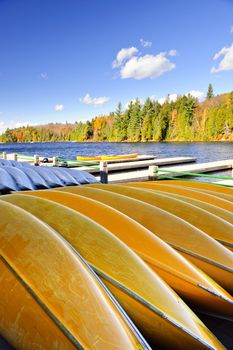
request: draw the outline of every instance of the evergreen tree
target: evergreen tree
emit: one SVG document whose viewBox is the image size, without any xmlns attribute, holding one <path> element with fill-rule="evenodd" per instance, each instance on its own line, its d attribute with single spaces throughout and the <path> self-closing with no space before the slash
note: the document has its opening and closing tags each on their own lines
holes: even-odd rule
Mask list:
<svg viewBox="0 0 233 350">
<path fill-rule="evenodd" d="M 115 141 L 122 141 L 123 138 L 122 137 L 122 105 L 120 101 L 117 106 L 117 108 L 114 114 L 114 123 L 113 127 L 114 131 L 113 132 Z"/>
<path fill-rule="evenodd" d="M 152 140 L 156 140 L 158 139 L 157 136 L 159 125 L 159 115 L 161 108 L 161 106 L 158 101 L 155 101 L 153 104 L 153 108 L 152 125 Z"/>
<path fill-rule="evenodd" d="M 131 102 L 129 106 L 131 109 L 129 124 L 127 131 L 128 139 L 135 142 L 140 141 L 141 129 L 141 106 L 138 97 L 134 103 Z"/>
<path fill-rule="evenodd" d="M 122 120 L 121 131 L 122 141 L 126 141 L 127 139 L 127 132 L 130 119 L 130 114 L 131 112 L 129 108 L 128 107 L 124 113 L 123 112 Z"/>
<path fill-rule="evenodd" d="M 214 96 L 212 84 L 209 84 L 206 98 L 209 100 Z"/>
<path fill-rule="evenodd" d="M 233 92 L 219 96 L 213 97 L 213 89 L 210 83 L 208 91 L 208 97 L 212 102 L 199 103 L 197 99 L 190 95 L 179 96 L 175 102 L 167 100 L 162 106 L 156 101 L 152 102 L 149 98 L 141 105 L 139 99 L 134 102 L 131 101 L 125 111 L 122 110 L 121 102 L 119 103 L 115 112 L 108 115 L 100 116 L 96 117 L 90 121 L 61 124 L 62 123 L 50 123 L 46 125 L 39 125 L 35 127 L 29 126 L 12 129 L 7 129 L 0 137 L 0 142 L 28 142 L 32 141 L 36 142 L 51 141 L 86 141 L 90 140 L 103 141 L 123 141 L 127 140 L 137 142 L 155 140 L 153 141 L 174 140 L 179 141 L 186 140 L 195 141 L 228 140 L 233 142 Z"/>
<path fill-rule="evenodd" d="M 152 127 L 153 109 L 153 104 L 149 97 L 146 101 L 147 102 L 145 102 L 141 112 L 141 122 L 142 126 L 141 131 L 141 135 L 142 141 L 145 141 L 152 140 Z"/>
<path fill-rule="evenodd" d="M 160 112 L 159 112 L 157 124 L 157 129 L 156 133 L 155 140 L 162 141 L 166 139 L 167 134 L 169 126 L 169 122 L 171 118 L 171 114 L 172 110 L 171 109 L 171 103 L 170 105 L 169 101 L 166 101 L 161 108 Z"/>
</svg>

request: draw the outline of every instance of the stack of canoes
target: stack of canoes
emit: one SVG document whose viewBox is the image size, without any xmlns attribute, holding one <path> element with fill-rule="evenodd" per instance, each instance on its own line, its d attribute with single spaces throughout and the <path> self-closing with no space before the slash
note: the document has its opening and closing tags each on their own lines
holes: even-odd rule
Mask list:
<svg viewBox="0 0 233 350">
<path fill-rule="evenodd" d="M 94 183 L 98 183 L 95 177 L 87 172 L 75 169 L 71 169 L 59 167 L 35 166 L 25 162 L 20 162 L 12 160 L 6 160 L 0 159 L 0 193 L 6 193 L 12 191 L 17 191 L 32 190 L 54 188 L 61 186 L 67 186 L 85 184 Z"/>
<path fill-rule="evenodd" d="M 224 349 L 224 345 L 229 349 L 233 348 L 233 189 L 226 187 L 192 182 L 170 181 L 131 183 L 115 185 L 90 184 L 32 191 L 16 192 L 0 197 L 0 336 L 16 349 L 130 349 Z M 204 324 L 205 316 L 220 324 L 227 323 L 223 334 L 213 333 L 209 324 Z"/>
</svg>

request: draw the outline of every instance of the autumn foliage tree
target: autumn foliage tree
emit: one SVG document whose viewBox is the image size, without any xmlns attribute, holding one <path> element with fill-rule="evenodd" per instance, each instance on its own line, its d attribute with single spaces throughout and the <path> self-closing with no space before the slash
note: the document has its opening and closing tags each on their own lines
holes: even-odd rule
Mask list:
<svg viewBox="0 0 233 350">
<path fill-rule="evenodd" d="M 198 141 L 229 140 L 233 141 L 233 92 L 221 95 L 213 96 L 213 89 L 211 85 L 208 90 L 208 98 L 204 101 L 200 103 L 194 96 L 188 95 L 178 96 L 175 102 L 168 99 L 162 105 L 157 101 L 153 101 L 149 98 L 142 104 L 138 98 L 130 102 L 125 109 L 120 102 L 115 111 L 107 115 L 95 117 L 90 121 L 80 121 L 73 124 L 69 123 L 51 123 L 46 125 L 30 126 L 12 129 L 7 129 L 0 137 L 0 142 L 39 142 L 50 141 L 54 142 L 59 141 L 109 141 L 120 142 L 125 141 L 129 142 L 166 141 Z"/>
</svg>

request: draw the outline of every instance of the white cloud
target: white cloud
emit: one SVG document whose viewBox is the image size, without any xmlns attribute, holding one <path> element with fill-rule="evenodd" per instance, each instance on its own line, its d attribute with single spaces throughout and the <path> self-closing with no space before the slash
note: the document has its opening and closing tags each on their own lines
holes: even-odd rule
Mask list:
<svg viewBox="0 0 233 350">
<path fill-rule="evenodd" d="M 17 128 L 31 126 L 35 126 L 39 124 L 28 121 L 25 121 L 27 122 L 18 122 L 14 123 L 14 126 L 11 126 Z"/>
<path fill-rule="evenodd" d="M 110 97 L 103 96 L 101 97 L 91 97 L 89 93 L 88 93 L 82 98 L 80 98 L 80 102 L 84 103 L 82 104 L 91 105 L 98 106 L 102 105 L 106 103 L 110 100 Z"/>
<path fill-rule="evenodd" d="M 139 80 L 147 78 L 154 78 L 158 77 L 167 72 L 175 68 L 175 64 L 170 61 L 166 56 L 166 53 L 163 52 L 156 55 L 147 55 L 139 57 L 131 57 L 121 68 L 120 73 L 122 79 L 133 78 Z"/>
<path fill-rule="evenodd" d="M 233 24 L 230 29 L 230 33 L 233 33 Z"/>
<path fill-rule="evenodd" d="M 4 132 L 6 128 L 5 122 L 1 121 L 0 122 L 0 134 Z"/>
<path fill-rule="evenodd" d="M 163 97 L 159 99 L 158 100 L 159 104 L 163 105 L 167 99 L 167 97 Z"/>
<path fill-rule="evenodd" d="M 121 66 L 125 61 L 134 55 L 138 53 L 138 49 L 134 47 L 129 47 L 131 48 L 122 48 L 117 54 L 116 58 L 113 62 L 112 64 L 112 68 L 116 68 Z"/>
<path fill-rule="evenodd" d="M 36 123 L 28 121 L 24 122 L 11 121 L 9 122 L 1 121 L 0 124 L 0 134 L 4 132 L 8 128 L 10 129 L 30 126 L 34 126 L 39 125 Z"/>
<path fill-rule="evenodd" d="M 177 56 L 178 53 L 176 52 L 178 51 L 173 49 L 169 51 L 168 54 L 168 55 L 173 57 Z"/>
<path fill-rule="evenodd" d="M 124 109 L 127 109 L 132 101 L 133 105 L 136 101 L 136 98 L 130 100 L 124 105 Z M 144 104 L 145 101 L 143 99 L 137 98 L 139 100 L 140 104 Z"/>
<path fill-rule="evenodd" d="M 144 40 L 142 37 L 140 40 L 141 45 L 144 47 L 151 47 L 152 46 L 152 42 Z"/>
<path fill-rule="evenodd" d="M 163 97 L 159 99 L 158 100 L 158 101 L 162 106 L 166 101 L 171 102 L 175 102 L 177 100 L 178 96 L 175 92 L 174 94 L 169 94 L 165 97 Z"/>
<path fill-rule="evenodd" d="M 45 73 L 40 73 L 40 75 L 41 79 L 46 80 L 48 79 L 48 75 L 45 71 Z"/>
<path fill-rule="evenodd" d="M 175 102 L 177 99 L 178 95 L 174 93 L 175 94 L 170 94 L 168 97 L 169 102 Z"/>
<path fill-rule="evenodd" d="M 196 98 L 201 101 L 202 100 L 205 98 L 205 93 L 197 90 L 192 90 L 190 91 L 185 94 L 186 96 L 190 94 L 192 96 Z"/>
<path fill-rule="evenodd" d="M 211 73 L 216 73 L 222 71 L 224 71 L 233 70 L 233 43 L 232 45 L 228 47 L 224 47 L 218 52 L 214 55 L 213 60 L 217 60 L 222 56 L 223 56 L 219 63 L 217 67 L 213 66 L 211 69 Z"/>
<path fill-rule="evenodd" d="M 64 105 L 62 104 L 57 104 L 54 106 L 54 110 L 57 112 L 62 112 L 64 109 Z"/>
</svg>

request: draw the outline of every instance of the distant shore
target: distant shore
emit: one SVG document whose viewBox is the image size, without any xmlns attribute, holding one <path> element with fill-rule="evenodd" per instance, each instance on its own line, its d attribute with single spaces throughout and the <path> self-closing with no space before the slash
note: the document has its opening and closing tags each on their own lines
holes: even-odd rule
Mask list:
<svg viewBox="0 0 233 350">
<path fill-rule="evenodd" d="M 153 144 L 174 143 L 222 143 L 226 142 L 233 143 L 233 139 L 222 139 L 218 140 L 173 140 L 153 141 L 99 141 L 95 140 L 77 141 L 62 140 L 56 141 L 28 141 L 18 142 L 20 141 L 14 142 L 1 142 L 0 140 L 0 144 L 25 144 L 51 143 L 95 143 L 102 144 L 100 143 L 112 144 L 110 143 L 119 144 L 131 144 L 129 143 L 138 144 L 144 144 L 149 143 Z"/>
</svg>

